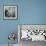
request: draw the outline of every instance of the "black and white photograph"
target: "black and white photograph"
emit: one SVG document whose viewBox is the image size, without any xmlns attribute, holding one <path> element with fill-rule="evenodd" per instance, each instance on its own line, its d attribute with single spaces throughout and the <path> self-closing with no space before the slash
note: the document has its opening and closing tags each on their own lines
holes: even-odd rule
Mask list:
<svg viewBox="0 0 46 46">
<path fill-rule="evenodd" d="M 20 32 L 20 38 L 22 41 L 22 39 L 26 40 L 37 41 L 46 41 L 46 25 L 21 25 L 20 28 L 21 29 Z"/>
<path fill-rule="evenodd" d="M 6 6 L 8 5 L 4 6 L 4 19 L 17 19 L 17 6 L 11 6 L 13 5 L 8 6 L 10 5 Z"/>
</svg>

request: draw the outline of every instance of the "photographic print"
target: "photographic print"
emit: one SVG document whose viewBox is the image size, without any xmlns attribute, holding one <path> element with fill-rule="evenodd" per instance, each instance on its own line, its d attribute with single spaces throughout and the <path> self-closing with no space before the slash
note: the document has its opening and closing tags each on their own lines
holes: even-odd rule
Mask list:
<svg viewBox="0 0 46 46">
<path fill-rule="evenodd" d="M 17 19 L 17 6 L 11 6 L 13 5 L 7 6 L 8 5 L 4 6 L 4 19 Z"/>
<path fill-rule="evenodd" d="M 25 40 L 38 41 L 46 41 L 46 25 L 20 25 L 20 40 Z"/>
</svg>

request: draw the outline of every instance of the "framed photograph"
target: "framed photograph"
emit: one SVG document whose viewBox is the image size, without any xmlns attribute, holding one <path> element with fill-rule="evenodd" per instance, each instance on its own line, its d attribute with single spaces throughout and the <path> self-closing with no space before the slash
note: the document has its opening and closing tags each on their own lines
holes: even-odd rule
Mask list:
<svg viewBox="0 0 46 46">
<path fill-rule="evenodd" d="M 19 41 L 24 41 L 22 40 L 26 41 L 24 40 L 28 41 L 26 40 L 37 41 L 46 41 L 46 25 L 39 25 L 27 24 L 21 24 L 19 25 L 18 26 L 18 30 L 19 36 L 18 34 Z"/>
<path fill-rule="evenodd" d="M 4 8 L 4 19 L 17 19 L 17 6 L 13 5 L 5 5 Z"/>
</svg>

